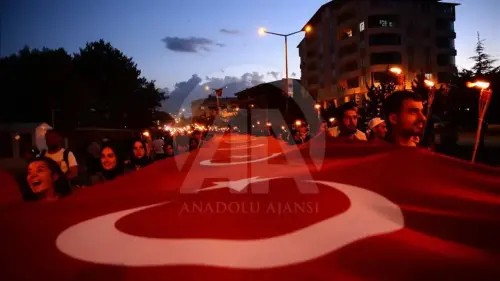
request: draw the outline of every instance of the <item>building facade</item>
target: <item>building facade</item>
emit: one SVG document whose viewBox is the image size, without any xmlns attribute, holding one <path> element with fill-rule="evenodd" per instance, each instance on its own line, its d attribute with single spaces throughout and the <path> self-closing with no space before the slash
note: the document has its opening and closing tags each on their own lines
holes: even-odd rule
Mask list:
<svg viewBox="0 0 500 281">
<path fill-rule="evenodd" d="M 312 32 L 308 32 L 298 46 L 301 63 L 301 80 L 303 86 L 316 100 L 325 104 L 332 101 L 336 104 L 359 98 L 367 92 L 367 86 L 377 82 L 388 68 L 397 67 L 402 70 L 400 87 L 411 88 L 411 83 L 417 74 L 424 73 L 426 78 L 438 83 L 448 83 L 456 70 L 455 61 L 456 51 L 454 42 L 457 35 L 454 30 L 455 8 L 458 4 L 442 2 L 438 0 L 333 0 L 320 7 L 307 24 L 312 27 Z"/>
</svg>

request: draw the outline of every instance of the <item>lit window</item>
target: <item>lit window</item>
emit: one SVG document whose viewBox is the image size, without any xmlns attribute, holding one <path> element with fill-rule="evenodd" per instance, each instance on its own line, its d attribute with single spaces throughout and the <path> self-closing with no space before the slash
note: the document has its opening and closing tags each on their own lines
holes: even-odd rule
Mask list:
<svg viewBox="0 0 500 281">
<path fill-rule="evenodd" d="M 353 34 L 352 30 L 348 30 L 346 33 L 347 37 L 352 37 L 353 35 Z"/>
<path fill-rule="evenodd" d="M 381 27 L 387 27 L 388 25 L 388 21 L 386 20 L 380 20 L 379 22 Z"/>
<path fill-rule="evenodd" d="M 362 22 L 359 24 L 359 28 L 360 32 L 363 32 L 365 29 L 365 24 L 366 23 Z"/>
<path fill-rule="evenodd" d="M 433 73 L 427 73 L 426 72 L 425 77 L 427 80 L 432 80 L 433 75 L 431 74 Z"/>
</svg>

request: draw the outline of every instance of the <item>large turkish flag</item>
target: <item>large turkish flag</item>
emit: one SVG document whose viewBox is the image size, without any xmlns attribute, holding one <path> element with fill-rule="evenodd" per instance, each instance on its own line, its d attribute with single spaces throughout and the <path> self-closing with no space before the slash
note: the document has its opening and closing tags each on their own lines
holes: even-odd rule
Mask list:
<svg viewBox="0 0 500 281">
<path fill-rule="evenodd" d="M 86 188 L 69 197 L 50 203 L 9 204 L 0 207 L 0 256 L 2 280 L 294 280 L 500 280 L 500 169 L 471 164 L 417 149 L 397 148 L 387 145 L 329 140 L 321 136 L 300 147 L 290 146 L 271 138 L 255 138 L 243 136 L 216 136 L 197 151 L 161 161 L 108 183 Z"/>
</svg>

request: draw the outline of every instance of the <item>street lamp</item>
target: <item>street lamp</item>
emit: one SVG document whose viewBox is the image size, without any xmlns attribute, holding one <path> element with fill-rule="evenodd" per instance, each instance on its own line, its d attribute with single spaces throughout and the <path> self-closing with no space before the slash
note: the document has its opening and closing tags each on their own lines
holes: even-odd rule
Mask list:
<svg viewBox="0 0 500 281">
<path fill-rule="evenodd" d="M 485 81 L 477 81 L 475 82 L 468 82 L 467 87 L 471 88 L 475 87 L 480 89 L 479 106 L 479 114 L 478 127 L 476 135 L 476 139 L 474 148 L 471 162 L 474 163 L 475 161 L 477 151 L 481 136 L 482 127 L 485 114 L 491 100 L 492 92 L 490 88 L 489 90 L 490 83 Z"/>
<path fill-rule="evenodd" d="M 289 36 L 294 35 L 301 32 L 305 32 L 308 33 L 312 31 L 312 27 L 308 25 L 301 29 L 301 30 L 286 34 L 282 34 L 268 31 L 266 28 L 262 27 L 258 29 L 258 31 L 259 35 L 263 36 L 267 34 L 269 34 L 284 37 L 285 46 L 285 83 L 284 90 L 287 98 L 286 101 L 286 115 L 288 115 L 288 99 L 289 95 L 288 82 L 288 49 L 287 51 L 288 38 Z"/>
</svg>

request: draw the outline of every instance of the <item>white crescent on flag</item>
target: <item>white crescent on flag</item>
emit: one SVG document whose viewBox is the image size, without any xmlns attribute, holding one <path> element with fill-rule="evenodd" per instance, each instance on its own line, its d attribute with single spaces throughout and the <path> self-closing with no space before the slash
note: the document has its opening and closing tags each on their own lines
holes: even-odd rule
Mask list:
<svg viewBox="0 0 500 281">
<path fill-rule="evenodd" d="M 168 202 L 124 210 L 90 219 L 72 226 L 60 233 L 56 241 L 57 248 L 67 255 L 76 259 L 94 263 L 136 267 L 187 265 L 201 265 L 245 269 L 260 269 L 280 267 L 309 261 L 321 257 L 361 239 L 396 231 L 404 228 L 404 220 L 402 212 L 398 206 L 379 194 L 356 186 L 326 181 L 309 181 L 336 189 L 344 193 L 350 199 L 350 208 L 343 213 L 286 234 L 263 239 L 247 240 L 205 239 L 171 239 L 140 237 L 121 232 L 114 226 L 119 219 L 142 210 L 155 207 Z M 296 247 L 306 242 L 307 247 Z"/>
</svg>

